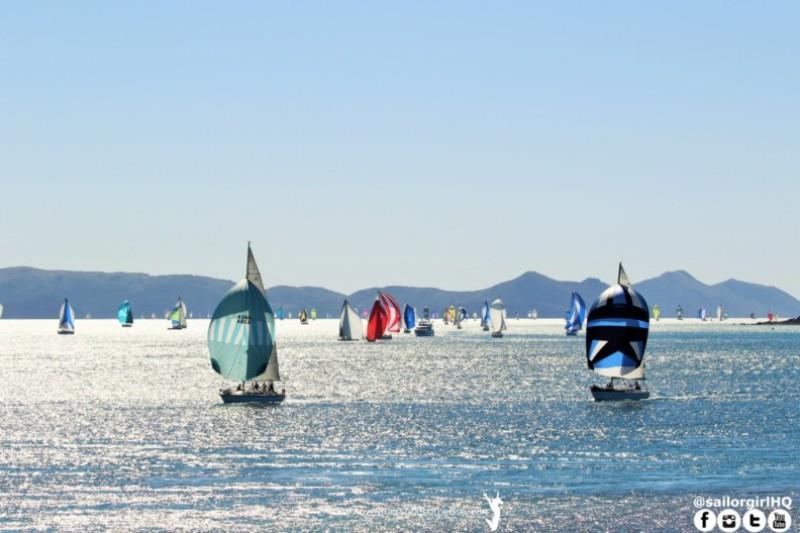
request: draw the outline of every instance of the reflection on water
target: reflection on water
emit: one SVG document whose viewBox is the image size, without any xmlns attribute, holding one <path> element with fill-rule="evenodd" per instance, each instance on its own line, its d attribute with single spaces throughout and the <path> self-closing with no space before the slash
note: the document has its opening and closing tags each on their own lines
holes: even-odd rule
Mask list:
<svg viewBox="0 0 800 533">
<path fill-rule="evenodd" d="M 423 339 L 402 334 L 382 344 L 336 341 L 337 322 L 322 319 L 301 328 L 296 321 L 277 322 L 282 371 L 288 378 L 289 399 L 281 406 L 222 406 L 215 391 L 225 383 L 209 370 L 205 340 L 206 320 L 190 320 L 187 331 L 166 331 L 166 321 L 139 321 L 130 330 L 106 320 L 78 320 L 75 337 L 57 336 L 55 321 L 0 321 L 0 413 L 3 423 L 0 451 L 0 524 L 10 528 L 123 529 L 141 528 L 253 530 L 265 528 L 365 530 L 482 530 L 489 512 L 481 493 L 499 491 L 503 499 L 503 526 L 512 530 L 658 530 L 691 529 L 692 494 L 796 494 L 800 470 L 796 457 L 799 441 L 800 328 L 765 329 L 727 324 L 653 323 L 647 358 L 651 400 L 635 404 L 594 404 L 587 390 L 593 379 L 585 367 L 583 337 L 565 338 L 560 321 L 510 321 L 509 336 L 493 340 L 471 320 L 459 331 L 436 322 L 437 337 Z"/>
</svg>

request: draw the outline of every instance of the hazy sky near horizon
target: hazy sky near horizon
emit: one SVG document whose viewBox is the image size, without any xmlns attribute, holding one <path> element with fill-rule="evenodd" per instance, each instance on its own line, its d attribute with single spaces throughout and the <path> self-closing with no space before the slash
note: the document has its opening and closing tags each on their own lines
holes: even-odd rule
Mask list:
<svg viewBox="0 0 800 533">
<path fill-rule="evenodd" d="M 779 286 L 800 297 L 795 225 L 800 199 L 800 75 L 798 71 L 800 4 L 793 2 L 400 2 L 97 2 L 6 2 L 0 22 L 0 227 L 0 267 L 23 265 L 51 268 L 197 274 L 236 279 L 244 276 L 245 242 L 250 239 L 267 284 L 318 285 L 345 292 L 372 285 L 411 284 L 456 289 L 481 288 L 532 269 L 558 279 L 614 278 L 620 258 L 634 283 L 667 270 L 686 269 L 705 283 L 732 277 Z"/>
</svg>

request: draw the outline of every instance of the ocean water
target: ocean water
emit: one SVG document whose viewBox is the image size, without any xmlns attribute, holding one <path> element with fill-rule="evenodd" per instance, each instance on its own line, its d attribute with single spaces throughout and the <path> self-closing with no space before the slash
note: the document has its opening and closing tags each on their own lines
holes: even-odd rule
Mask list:
<svg viewBox="0 0 800 533">
<path fill-rule="evenodd" d="M 128 330 L 109 320 L 79 320 L 75 337 L 55 335 L 56 321 L 0 320 L 0 528 L 17 530 L 366 531 L 486 531 L 491 512 L 482 495 L 499 493 L 503 501 L 500 531 L 693 531 L 694 496 L 800 496 L 800 327 L 769 328 L 693 321 L 652 323 L 647 355 L 650 401 L 620 404 L 594 403 L 587 389 L 594 379 L 585 366 L 584 338 L 565 338 L 560 320 L 511 320 L 507 337 L 492 340 L 471 320 L 462 331 L 436 323 L 437 337 L 423 339 L 403 334 L 381 344 L 336 341 L 337 322 L 323 319 L 301 327 L 296 320 L 278 321 L 279 354 L 289 399 L 281 406 L 222 406 L 216 391 L 226 383 L 210 370 L 205 340 L 207 320 L 190 320 L 187 331 L 167 331 L 165 320 L 141 320 Z"/>
</svg>

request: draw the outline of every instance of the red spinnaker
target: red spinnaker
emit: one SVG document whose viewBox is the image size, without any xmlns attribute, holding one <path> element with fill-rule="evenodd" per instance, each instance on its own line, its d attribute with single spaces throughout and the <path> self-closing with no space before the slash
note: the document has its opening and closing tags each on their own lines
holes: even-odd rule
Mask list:
<svg viewBox="0 0 800 533">
<path fill-rule="evenodd" d="M 388 293 L 379 292 L 379 297 L 385 308 L 388 318 L 387 330 L 386 331 L 394 333 L 400 332 L 401 318 L 401 310 L 398 302 Z"/>
<path fill-rule="evenodd" d="M 376 298 L 369 316 L 367 328 L 367 340 L 371 342 L 381 338 L 386 330 L 388 319 L 386 311 L 380 301 Z"/>
</svg>

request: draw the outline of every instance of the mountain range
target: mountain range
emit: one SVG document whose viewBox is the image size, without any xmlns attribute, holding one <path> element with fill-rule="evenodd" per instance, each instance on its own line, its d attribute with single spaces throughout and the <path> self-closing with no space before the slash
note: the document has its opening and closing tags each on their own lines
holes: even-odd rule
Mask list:
<svg viewBox="0 0 800 533">
<path fill-rule="evenodd" d="M 190 275 L 171 275 L 155 276 L 139 273 L 116 273 L 44 270 L 27 267 L 0 268 L 0 302 L 5 306 L 4 318 L 52 318 L 56 316 L 62 299 L 67 296 L 79 317 L 89 314 L 96 318 L 114 317 L 119 304 L 126 299 L 131 301 L 136 317 L 153 313 L 160 318 L 180 295 L 196 317 L 211 313 L 221 298 L 232 285 L 233 281 Z M 435 313 L 452 304 L 464 306 L 471 312 L 478 311 L 483 302 L 501 298 L 507 306 L 509 316 L 525 316 L 534 308 L 540 317 L 563 317 L 573 290 L 578 291 L 589 305 L 608 285 L 595 277 L 580 281 L 559 281 L 535 272 L 527 272 L 516 278 L 484 289 L 469 291 L 451 291 L 434 288 L 395 286 L 365 288 L 349 295 L 318 287 L 275 286 L 267 289 L 268 298 L 274 310 L 280 307 L 294 316 L 303 308 L 316 308 L 320 317 L 336 317 L 345 297 L 359 310 L 371 306 L 377 290 L 386 290 L 402 303 L 408 302 L 420 309 L 426 305 Z M 733 280 L 711 285 L 704 284 L 684 271 L 673 271 L 634 284 L 635 289 L 652 305 L 659 304 L 665 317 L 674 316 L 674 310 L 680 303 L 688 316 L 694 316 L 702 305 L 713 315 L 717 305 L 722 305 L 730 316 L 764 316 L 771 311 L 784 316 L 797 316 L 800 312 L 800 301 L 778 288 Z"/>
</svg>

